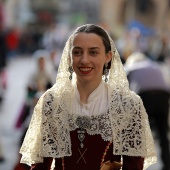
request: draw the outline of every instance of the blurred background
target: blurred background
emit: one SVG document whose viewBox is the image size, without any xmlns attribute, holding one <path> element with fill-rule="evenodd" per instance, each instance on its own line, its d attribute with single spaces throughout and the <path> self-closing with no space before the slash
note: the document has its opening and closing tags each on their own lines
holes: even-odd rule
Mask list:
<svg viewBox="0 0 170 170">
<path fill-rule="evenodd" d="M 55 83 L 55 79 L 62 51 L 66 41 L 74 29 L 82 24 L 93 23 L 98 24 L 105 28 L 110 34 L 114 40 L 123 64 L 126 64 L 127 58 L 132 54 L 136 52 L 140 52 L 146 56 L 149 60 L 157 64 L 161 72 L 166 83 L 166 92 L 169 93 L 170 85 L 170 0 L 103 0 L 40 0 L 0 0 L 0 170 L 19 170 L 18 163 L 20 156 L 18 152 L 31 117 L 32 110 L 41 94 Z M 164 163 L 162 159 L 162 146 L 159 134 L 154 126 L 153 131 L 158 159 L 158 163 L 152 166 L 147 170 L 160 170 Z M 170 122 L 169 113 L 169 108 L 166 119 L 168 126 L 164 127 L 166 128 L 168 141 L 170 136 L 170 130 L 169 126 Z M 169 152 L 169 146 L 166 145 L 167 152 Z M 144 79 L 143 83 L 148 82 Z M 160 125 L 164 126 L 165 122 Z M 162 116 L 164 113 L 160 113 Z"/>
</svg>

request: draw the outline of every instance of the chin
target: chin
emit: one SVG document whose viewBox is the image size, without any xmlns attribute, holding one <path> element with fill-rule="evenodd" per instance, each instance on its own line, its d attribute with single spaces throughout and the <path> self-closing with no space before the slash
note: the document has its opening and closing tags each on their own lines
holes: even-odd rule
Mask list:
<svg viewBox="0 0 170 170">
<path fill-rule="evenodd" d="M 77 77 L 77 80 L 80 81 L 87 82 L 95 80 L 93 79 L 95 78 L 88 77 L 82 76 L 84 77 L 80 76 L 82 77 Z"/>
</svg>

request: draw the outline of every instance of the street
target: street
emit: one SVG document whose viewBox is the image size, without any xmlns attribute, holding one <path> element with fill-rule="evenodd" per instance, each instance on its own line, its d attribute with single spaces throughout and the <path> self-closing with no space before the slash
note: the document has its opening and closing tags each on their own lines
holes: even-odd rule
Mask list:
<svg viewBox="0 0 170 170">
<path fill-rule="evenodd" d="M 17 129 L 15 128 L 15 124 L 20 112 L 25 96 L 25 88 L 30 74 L 34 67 L 33 61 L 32 61 L 30 57 L 18 57 L 14 59 L 10 59 L 7 69 L 8 79 L 8 84 L 4 100 L 0 109 L 0 140 L 2 144 L 3 148 L 4 155 L 5 161 L 2 163 L 0 163 L 0 170 L 13 170 L 13 168 L 15 164 L 18 159 L 19 141 L 20 136 L 22 131 L 22 129 Z M 161 164 L 160 160 L 159 159 L 159 149 L 157 141 L 155 141 L 157 153 L 158 153 L 158 163 L 148 168 L 147 170 L 160 170 Z"/>
<path fill-rule="evenodd" d="M 30 57 L 16 57 L 18 58 L 10 59 L 7 69 L 8 83 L 3 102 L 0 109 L 0 141 L 2 144 L 5 160 L 4 162 L 0 164 L 0 170 L 13 170 L 13 166 L 14 166 L 18 158 L 19 143 L 19 139 L 22 131 L 22 129 L 17 129 L 15 128 L 15 124 L 20 112 L 22 105 L 24 101 L 26 92 L 25 88 L 30 74 L 33 69 L 34 64 Z"/>
</svg>

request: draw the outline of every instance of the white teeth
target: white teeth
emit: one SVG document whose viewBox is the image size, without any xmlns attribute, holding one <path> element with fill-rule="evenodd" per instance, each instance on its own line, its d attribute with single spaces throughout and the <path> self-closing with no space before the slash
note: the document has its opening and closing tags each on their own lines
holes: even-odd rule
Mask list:
<svg viewBox="0 0 170 170">
<path fill-rule="evenodd" d="M 89 71 L 93 69 L 91 68 L 80 68 L 80 70 L 85 71 Z"/>
</svg>

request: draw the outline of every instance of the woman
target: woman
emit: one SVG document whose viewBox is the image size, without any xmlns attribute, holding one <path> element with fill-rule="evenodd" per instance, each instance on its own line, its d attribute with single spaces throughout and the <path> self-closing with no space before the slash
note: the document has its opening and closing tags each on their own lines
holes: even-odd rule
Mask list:
<svg viewBox="0 0 170 170">
<path fill-rule="evenodd" d="M 114 45 L 113 41 L 103 28 L 92 24 L 88 24 L 77 28 L 73 34 L 68 40 L 64 49 L 61 59 L 55 85 L 44 94 L 36 105 L 32 119 L 20 152 L 22 156 L 21 162 L 30 165 L 32 170 L 45 170 L 50 169 L 51 164 L 58 170 L 88 170 L 98 170 L 103 168 L 109 162 L 121 162 L 123 170 L 140 170 L 145 169 L 152 164 L 156 162 L 153 139 L 152 138 L 147 116 L 141 100 L 138 96 L 129 90 L 127 79 L 117 51 Z"/>
</svg>

